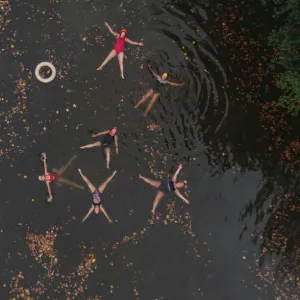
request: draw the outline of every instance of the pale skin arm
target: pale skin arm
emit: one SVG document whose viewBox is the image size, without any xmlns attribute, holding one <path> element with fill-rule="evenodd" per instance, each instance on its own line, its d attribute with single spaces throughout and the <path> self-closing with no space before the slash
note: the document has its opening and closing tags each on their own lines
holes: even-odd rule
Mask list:
<svg viewBox="0 0 300 300">
<path fill-rule="evenodd" d="M 82 221 L 82 223 L 88 218 L 93 211 L 94 209 L 93 204 L 90 209 Z"/>
<path fill-rule="evenodd" d="M 183 167 L 182 168 L 182 164 L 180 164 L 177 169 L 175 173 L 172 178 L 172 181 L 175 182 L 177 181 L 177 177 L 180 171 Z"/>
<path fill-rule="evenodd" d="M 47 166 L 46 157 L 44 157 L 44 173 L 45 175 L 48 174 Z"/>
<path fill-rule="evenodd" d="M 125 41 L 130 44 L 139 46 L 143 46 L 144 44 L 141 42 L 135 42 L 127 38 L 125 38 Z"/>
<path fill-rule="evenodd" d="M 114 141 L 115 140 L 116 153 L 118 154 L 119 151 L 118 146 L 118 137 L 116 133 L 115 137 Z"/>
<path fill-rule="evenodd" d="M 185 84 L 183 83 L 176 83 L 165 80 L 167 81 L 164 82 L 172 86 L 182 86 Z"/>
<path fill-rule="evenodd" d="M 51 190 L 50 183 L 46 181 L 45 181 L 48 191 L 49 196 L 52 200 L 53 198 Z M 46 157 L 44 157 L 44 171 L 45 177 L 48 173 L 47 166 Z"/>
<path fill-rule="evenodd" d="M 119 37 L 119 34 L 113 31 L 109 24 L 106 22 L 104 22 L 104 25 L 107 27 L 111 34 L 115 36 L 116 38 Z"/>
<path fill-rule="evenodd" d="M 92 137 L 95 137 L 106 134 L 110 132 L 110 130 L 105 130 L 107 131 L 100 132 L 96 134 L 93 134 Z"/>
<path fill-rule="evenodd" d="M 152 68 L 152 67 L 149 63 L 148 67 L 150 71 L 156 78 L 160 78 L 160 76 L 156 73 L 154 71 Z"/>
<path fill-rule="evenodd" d="M 182 199 L 186 204 L 190 204 L 189 200 L 188 200 L 177 190 L 175 190 L 176 195 Z"/>
<path fill-rule="evenodd" d="M 107 219 L 109 223 L 113 223 L 112 219 L 111 219 L 101 204 L 100 209 Z"/>
<path fill-rule="evenodd" d="M 47 187 L 49 196 L 52 200 L 53 198 L 51 190 L 50 183 L 48 182 L 46 182 Z"/>
</svg>

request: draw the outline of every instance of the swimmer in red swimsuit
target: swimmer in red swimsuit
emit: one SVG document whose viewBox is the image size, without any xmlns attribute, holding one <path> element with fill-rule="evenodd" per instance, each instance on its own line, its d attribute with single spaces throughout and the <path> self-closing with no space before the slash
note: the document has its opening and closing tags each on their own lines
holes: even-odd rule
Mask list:
<svg viewBox="0 0 300 300">
<path fill-rule="evenodd" d="M 84 187 L 60 176 L 66 171 L 66 170 L 77 156 L 75 155 L 70 159 L 68 163 L 56 172 L 54 173 L 49 173 L 47 169 L 47 166 L 46 157 L 45 155 L 43 160 L 44 164 L 44 175 L 39 176 L 38 179 L 45 182 L 47 186 L 49 197 L 49 201 L 50 203 L 53 199 L 52 192 L 51 193 L 50 183 L 54 181 L 64 183 L 77 188 L 84 189 Z"/>
<path fill-rule="evenodd" d="M 102 64 L 97 70 L 102 70 L 102 69 L 110 60 L 116 56 L 118 56 L 119 63 L 121 72 L 121 77 L 124 79 L 123 63 L 125 42 L 129 43 L 133 45 L 143 46 L 144 44 L 141 42 L 134 42 L 124 36 L 127 34 L 127 31 L 124 29 L 121 30 L 120 34 L 114 32 L 110 26 L 106 21 L 105 25 L 108 29 L 116 38 L 117 39 L 114 48 L 107 57 Z"/>
<path fill-rule="evenodd" d="M 101 211 L 105 216 L 109 222 L 109 223 L 113 223 L 112 219 L 109 216 L 105 210 L 102 204 L 103 193 L 105 189 L 109 183 L 113 178 L 117 172 L 115 170 L 113 173 L 110 177 L 108 177 L 106 181 L 102 183 L 97 189 L 82 172 L 80 168 L 78 170 L 83 180 L 85 181 L 89 188 L 91 192 L 93 197 L 93 201 L 91 207 L 86 215 L 82 221 L 83 222 L 88 218 L 93 211 L 97 214 Z"/>
</svg>

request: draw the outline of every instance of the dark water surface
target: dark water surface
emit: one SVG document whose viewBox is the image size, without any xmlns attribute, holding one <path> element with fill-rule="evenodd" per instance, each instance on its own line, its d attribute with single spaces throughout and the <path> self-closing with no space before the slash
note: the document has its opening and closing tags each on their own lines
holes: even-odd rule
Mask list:
<svg viewBox="0 0 300 300">
<path fill-rule="evenodd" d="M 97 269 L 88 279 L 88 290 L 73 299 L 95 299 L 96 295 L 109 299 L 250 299 L 274 299 L 274 289 L 259 279 L 256 262 L 257 246 L 251 233 L 255 230 L 255 214 L 245 219 L 241 218 L 249 201 L 256 199 L 266 180 L 259 161 L 248 157 L 261 133 L 255 128 L 256 110 L 244 112 L 238 107 L 230 106 L 226 92 L 227 78 L 232 72 L 226 53 L 220 52 L 209 34 L 217 4 L 210 1 L 185 1 L 96 0 L 88 1 L 12 1 L 11 20 L 3 36 L 1 56 L 1 92 L 4 98 L 14 101 L 19 94 L 13 94 L 18 78 L 26 80 L 26 108 L 24 114 L 12 117 L 11 124 L 1 126 L 4 148 L 15 148 L 2 157 L 1 168 L 0 236 L 1 240 L 1 299 L 9 299 L 10 279 L 22 270 L 26 287 L 31 290 L 44 271 L 31 255 L 26 245 L 26 231 L 44 234 L 53 225 L 62 225 L 55 242 L 62 274 L 70 274 L 82 261 L 80 245 L 84 244 L 97 258 Z M 92 215 L 83 225 L 79 222 L 90 207 L 91 196 L 87 189 L 83 191 L 53 184 L 54 200 L 52 204 L 46 204 L 45 185 L 36 179 L 43 171 L 38 155 L 41 151 L 47 153 L 49 169 L 60 168 L 76 153 L 78 157 L 65 176 L 83 185 L 77 167 L 97 186 L 112 173 L 105 168 L 104 156 L 99 148 L 80 151 L 79 146 L 92 142 L 91 132 L 105 130 L 115 126 L 119 128 L 120 154 L 112 156 L 111 169 L 119 171 L 105 192 L 104 206 L 116 223 L 110 225 L 103 216 Z M 175 210 L 179 220 L 191 220 L 189 233 L 185 234 L 180 224 L 163 222 L 165 216 L 170 214 L 167 204 L 174 203 L 175 197 L 164 198 L 158 207 L 158 220 L 151 226 L 148 219 L 155 190 L 138 179 L 139 173 L 152 178 L 168 177 L 180 161 L 185 166 L 178 178 L 187 181 L 190 206 L 176 199 Z M 170 87 L 155 105 L 147 118 L 141 117 L 144 107 L 134 110 L 134 106 L 152 84 L 153 80 L 147 68 L 147 62 L 151 63 L 159 73 L 168 72 L 172 81 L 185 83 L 184 87 Z M 125 81 L 121 80 L 117 60 L 112 60 L 100 73 L 95 70 L 113 47 L 114 39 L 103 25 L 106 20 L 118 30 L 124 27 L 128 30 L 130 39 L 144 42 L 144 48 L 127 45 L 125 56 Z M 59 72 L 53 83 L 43 84 L 37 81 L 33 73 L 36 65 L 44 60 L 53 62 Z M 55 291 L 57 283 L 54 279 L 41 299 L 66 299 L 66 295 Z M 126 237 L 138 232 L 147 227 L 147 233 L 112 250 L 112 246 Z M 2 103 L 3 111 L 10 111 L 9 104 Z M 8 131 L 16 133 L 10 139 L 6 136 Z M 235 140 L 236 149 L 226 141 Z M 22 55 L 13 54 L 17 49 Z M 27 130 L 22 119 L 26 119 Z"/>
</svg>

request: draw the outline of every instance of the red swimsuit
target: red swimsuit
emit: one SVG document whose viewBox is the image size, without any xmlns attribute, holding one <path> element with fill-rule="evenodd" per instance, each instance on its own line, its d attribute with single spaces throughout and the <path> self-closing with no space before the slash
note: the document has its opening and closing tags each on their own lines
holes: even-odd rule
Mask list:
<svg viewBox="0 0 300 300">
<path fill-rule="evenodd" d="M 49 173 L 45 175 L 46 179 L 46 181 L 50 182 L 54 181 L 58 181 L 59 177 L 57 174 L 53 173 Z"/>
<path fill-rule="evenodd" d="M 122 38 L 124 37 L 118 37 L 116 41 L 116 43 L 114 49 L 116 51 L 116 55 L 117 54 L 124 52 L 125 38 L 126 37 Z"/>
</svg>

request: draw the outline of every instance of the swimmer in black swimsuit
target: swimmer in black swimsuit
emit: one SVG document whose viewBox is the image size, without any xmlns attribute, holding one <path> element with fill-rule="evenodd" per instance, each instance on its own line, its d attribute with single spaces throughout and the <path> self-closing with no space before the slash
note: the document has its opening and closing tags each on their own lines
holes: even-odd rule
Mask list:
<svg viewBox="0 0 300 300">
<path fill-rule="evenodd" d="M 81 149 L 90 148 L 98 146 L 103 146 L 106 156 L 106 165 L 109 170 L 110 164 L 110 146 L 113 142 L 114 140 L 116 150 L 116 154 L 118 154 L 118 142 L 117 129 L 116 127 L 111 130 L 108 130 L 95 134 L 92 135 L 94 138 L 99 136 L 99 140 L 97 142 L 83 146 L 80 147 Z"/>
<path fill-rule="evenodd" d="M 86 220 L 93 211 L 97 214 L 99 215 L 100 209 L 111 224 L 113 222 L 103 207 L 102 202 L 103 192 L 107 186 L 110 181 L 112 180 L 116 173 L 116 171 L 114 171 L 112 175 L 103 183 L 98 187 L 98 189 L 94 186 L 82 172 L 80 168 L 78 170 L 83 179 L 87 184 L 93 196 L 93 202 L 91 207 L 89 211 L 82 221 L 83 222 Z"/>
<path fill-rule="evenodd" d="M 185 183 L 181 182 L 176 182 L 178 174 L 182 168 L 182 164 L 180 164 L 177 170 L 173 176 L 171 180 L 163 181 L 164 182 L 153 180 L 152 180 L 141 175 L 138 177 L 147 183 L 158 189 L 158 191 L 154 200 L 153 204 L 152 213 L 155 214 L 155 211 L 158 204 L 164 195 L 173 192 L 179 197 L 187 204 L 191 203 L 178 191 L 178 189 L 183 187 Z"/>
<path fill-rule="evenodd" d="M 151 96 L 152 96 L 152 98 L 147 108 L 144 113 L 144 116 L 146 116 L 151 108 L 158 98 L 162 89 L 165 88 L 165 85 L 168 84 L 172 86 L 184 86 L 183 82 L 182 84 L 171 82 L 167 80 L 168 75 L 169 74 L 165 73 L 161 76 L 160 76 L 154 72 L 151 66 L 152 65 L 148 65 L 149 69 L 151 72 L 156 78 L 154 83 L 153 88 L 150 89 L 136 105 L 134 108 L 138 107 L 143 103 Z"/>
</svg>

